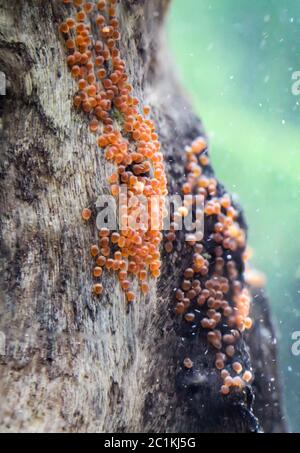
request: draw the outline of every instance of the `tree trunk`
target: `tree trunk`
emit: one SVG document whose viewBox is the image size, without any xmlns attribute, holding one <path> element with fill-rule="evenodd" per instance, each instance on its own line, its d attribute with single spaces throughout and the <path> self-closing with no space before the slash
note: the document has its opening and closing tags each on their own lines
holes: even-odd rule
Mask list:
<svg viewBox="0 0 300 453">
<path fill-rule="evenodd" d="M 140 295 L 128 311 L 117 278 L 107 272 L 103 276 L 104 294 L 100 300 L 91 296 L 92 280 L 89 247 L 97 235 L 95 226 L 81 221 L 82 207 L 94 205 L 99 194 L 108 193 L 107 179 L 113 167 L 97 149 L 96 139 L 88 130 L 87 118 L 72 107 L 75 87 L 66 64 L 64 42 L 58 31 L 59 24 L 68 16 L 69 7 L 58 0 L 0 0 L 0 62 L 7 81 L 7 94 L 1 97 L 1 127 L 2 145 L 0 167 L 1 200 L 1 313 L 0 330 L 5 344 L 0 367 L 0 420 L 2 432 L 215 432 L 285 431 L 276 368 L 276 349 L 273 330 L 269 321 L 269 308 L 264 299 L 263 306 L 254 297 L 255 327 L 241 342 L 240 349 L 246 361 L 250 352 L 255 382 L 238 396 L 221 397 L 219 377 L 214 367 L 214 356 L 201 332 L 193 338 L 184 336 L 173 313 L 174 286 L 178 286 L 183 271 L 191 259 L 191 251 L 179 240 L 172 255 L 163 255 L 162 277 L 157 281 L 152 280 L 149 296 Z M 141 102 L 152 105 L 152 118 L 157 124 L 165 160 L 170 193 L 178 193 L 184 179 L 184 159 L 182 149 L 203 132 L 202 125 L 179 88 L 165 44 L 163 29 L 169 0 L 123 0 L 118 6 L 122 38 L 119 46 L 136 95 Z M 194 370 L 191 374 L 181 366 L 185 356 L 193 357 Z M 274 379 L 267 392 L 267 383 Z"/>
</svg>

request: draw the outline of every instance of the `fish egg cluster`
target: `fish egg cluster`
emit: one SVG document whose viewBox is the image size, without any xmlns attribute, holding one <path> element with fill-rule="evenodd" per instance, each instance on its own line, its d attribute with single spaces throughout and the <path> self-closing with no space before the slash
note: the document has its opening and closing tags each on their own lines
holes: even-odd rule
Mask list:
<svg viewBox="0 0 300 453">
<path fill-rule="evenodd" d="M 171 229 L 166 235 L 164 246 L 167 253 L 172 253 L 176 239 L 177 222 L 181 217 L 197 210 L 195 195 L 202 195 L 204 202 L 204 213 L 205 235 L 200 241 L 196 234 L 186 234 L 186 241 L 191 250 L 192 259 L 189 265 L 184 271 L 180 287 L 175 291 L 175 313 L 181 317 L 193 333 L 198 329 L 205 332 L 208 344 L 216 351 L 215 360 L 215 368 L 219 370 L 222 383 L 220 392 L 224 395 L 229 394 L 231 389 L 241 390 L 248 383 L 252 381 L 252 373 L 248 370 L 235 358 L 238 354 L 237 345 L 244 329 L 251 329 L 252 321 L 249 315 L 251 297 L 247 287 L 240 281 L 239 260 L 245 250 L 246 238 L 245 233 L 238 222 L 239 213 L 232 204 L 231 197 L 226 193 L 222 193 L 215 178 L 209 175 L 209 159 L 207 155 L 207 142 L 202 136 L 194 140 L 192 144 L 185 149 L 186 159 L 186 180 L 182 186 L 182 193 L 186 199 L 187 195 L 192 195 L 184 205 L 185 209 L 179 208 L 174 213 Z M 187 356 L 183 364 L 186 369 L 192 368 L 194 362 Z"/>
<path fill-rule="evenodd" d="M 160 245 L 162 238 L 161 228 L 152 228 L 151 225 L 161 225 L 165 213 L 164 198 L 167 194 L 165 170 L 160 145 L 153 121 L 149 118 L 150 110 L 148 106 L 140 107 L 140 102 L 133 94 L 133 88 L 128 79 L 125 62 L 120 55 L 118 44 L 121 38 L 117 13 L 117 0 L 101 0 L 96 2 L 87 2 L 83 0 L 62 0 L 70 9 L 70 16 L 59 27 L 64 38 L 67 51 L 67 62 L 71 74 L 77 85 L 77 91 L 74 97 L 74 107 L 88 116 L 90 133 L 96 134 L 98 147 L 103 150 L 105 158 L 115 165 L 115 170 L 108 179 L 111 189 L 111 194 L 118 199 L 122 228 L 118 231 L 111 231 L 105 228 L 100 229 L 97 241 L 91 247 L 90 252 L 94 262 L 93 276 L 96 281 L 92 289 L 93 293 L 98 296 L 103 293 L 103 286 L 98 280 L 102 275 L 104 268 L 116 273 L 129 303 L 135 301 L 135 294 L 132 289 L 132 277 L 137 277 L 142 294 L 149 291 L 148 275 L 157 278 L 160 274 Z M 151 210 L 150 223 L 140 220 L 136 225 L 137 211 L 140 207 L 136 200 L 139 195 L 145 197 L 149 202 L 146 209 Z M 92 216 L 91 209 L 85 208 L 82 212 L 83 220 L 88 221 Z M 158 204 L 157 209 L 151 209 L 151 197 L 156 198 Z M 126 185 L 126 196 L 121 190 L 122 185 Z"/>
</svg>

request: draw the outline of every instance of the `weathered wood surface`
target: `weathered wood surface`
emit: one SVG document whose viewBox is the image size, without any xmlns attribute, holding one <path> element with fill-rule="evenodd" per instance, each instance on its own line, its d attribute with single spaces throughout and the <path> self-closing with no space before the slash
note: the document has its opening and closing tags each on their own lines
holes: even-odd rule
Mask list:
<svg viewBox="0 0 300 453">
<path fill-rule="evenodd" d="M 65 63 L 64 44 L 58 32 L 58 25 L 68 14 L 60 0 L 24 0 L 18 1 L 0 0 L 0 64 L 7 77 L 7 95 L 1 98 L 1 148 L 0 169 L 1 199 L 1 308 L 0 329 L 6 338 L 6 353 L 1 356 L 0 375 L 0 417 L 1 431 L 76 432 L 193 432 L 251 431 L 259 428 L 250 410 L 252 395 L 248 395 L 244 401 L 229 399 L 226 404 L 219 394 L 219 382 L 213 366 L 213 357 L 201 335 L 190 342 L 177 334 L 171 312 L 173 289 L 190 257 L 179 243 L 177 252 L 164 260 L 162 277 L 159 282 L 152 282 L 150 296 L 140 297 L 127 313 L 124 297 L 114 276 L 104 275 L 105 293 L 100 302 L 91 296 L 91 261 L 88 248 L 96 234 L 95 226 L 83 224 L 80 217 L 81 209 L 95 202 L 98 195 L 109 192 L 106 180 L 112 168 L 97 149 L 95 138 L 87 131 L 87 120 L 72 108 L 74 86 Z M 201 123 L 191 110 L 174 77 L 174 70 L 166 49 L 163 28 L 168 0 L 124 0 L 119 7 L 122 33 L 121 51 L 137 96 L 152 106 L 154 119 L 158 127 L 166 162 L 171 194 L 177 191 L 184 177 L 182 149 L 202 131 Z M 281 418 L 279 389 L 275 393 L 277 407 L 273 405 L 274 392 L 261 391 L 262 377 L 259 373 L 254 387 L 260 391 L 254 410 L 265 430 L 285 430 Z M 255 370 L 258 355 L 262 363 L 276 360 L 275 346 L 262 331 L 269 328 L 268 315 L 256 325 L 255 334 L 247 341 Z M 181 371 L 180 362 L 187 352 L 195 355 L 198 372 L 191 378 Z M 268 369 L 268 378 L 278 378 L 274 367 Z M 266 415 L 263 408 L 269 403 L 275 409 Z"/>
</svg>

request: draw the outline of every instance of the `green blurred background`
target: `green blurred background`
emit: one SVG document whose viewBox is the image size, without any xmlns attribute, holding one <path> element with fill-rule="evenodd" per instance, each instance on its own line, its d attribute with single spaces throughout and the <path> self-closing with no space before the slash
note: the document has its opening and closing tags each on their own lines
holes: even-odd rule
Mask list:
<svg viewBox="0 0 300 453">
<path fill-rule="evenodd" d="M 286 407 L 290 429 L 300 433 L 300 356 L 293 356 L 291 350 L 293 331 L 300 331 L 300 104 L 300 97 L 292 94 L 292 73 L 300 70 L 300 1 L 294 0 L 173 0 L 168 27 L 170 42 L 179 73 L 196 111 L 204 121 L 204 125 L 210 137 L 212 159 L 218 178 L 224 182 L 231 191 L 237 194 L 244 208 L 249 226 L 249 242 L 254 251 L 253 264 L 267 275 L 267 288 L 279 333 L 280 365 L 284 386 Z"/>
</svg>

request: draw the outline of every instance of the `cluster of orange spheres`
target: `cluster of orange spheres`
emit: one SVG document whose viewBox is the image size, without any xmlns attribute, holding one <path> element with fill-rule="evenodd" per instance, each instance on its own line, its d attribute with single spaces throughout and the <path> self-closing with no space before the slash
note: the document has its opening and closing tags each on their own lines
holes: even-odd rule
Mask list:
<svg viewBox="0 0 300 453">
<path fill-rule="evenodd" d="M 251 297 L 249 292 L 240 281 L 238 268 L 235 256 L 241 257 L 245 248 L 245 233 L 241 228 L 237 220 L 239 213 L 232 205 L 230 196 L 226 194 L 218 195 L 221 191 L 215 178 L 205 175 L 210 173 L 204 169 L 209 163 L 206 140 L 202 137 L 198 137 L 190 146 L 186 147 L 186 181 L 182 187 L 182 195 L 202 195 L 204 202 L 204 215 L 208 236 L 205 240 L 199 241 L 196 234 L 188 234 L 186 240 L 192 251 L 192 260 L 189 266 L 185 269 L 181 285 L 175 292 L 176 304 L 175 311 L 193 329 L 199 326 L 207 332 L 207 341 L 216 351 L 215 367 L 219 370 L 223 381 L 221 392 L 224 396 L 230 392 L 230 388 L 241 389 L 252 380 L 252 372 L 244 369 L 242 364 L 236 359 L 237 352 L 236 345 L 243 331 L 252 327 L 252 321 L 249 315 Z M 164 247 L 168 253 L 172 252 L 176 236 L 175 232 L 178 227 L 177 222 L 180 217 L 188 215 L 190 210 L 197 210 L 195 203 L 196 198 L 191 197 L 189 202 L 174 213 L 171 231 L 166 234 Z M 193 361 L 187 356 L 182 365 L 187 369 L 193 368 Z"/>
<path fill-rule="evenodd" d="M 159 277 L 161 264 L 159 251 L 162 235 L 159 228 L 152 229 L 140 221 L 136 227 L 131 227 L 131 221 L 135 214 L 136 207 L 135 198 L 140 195 L 150 200 L 153 196 L 160 200 L 156 211 L 157 221 L 161 222 L 164 214 L 164 198 L 167 194 L 167 184 L 160 145 L 153 121 L 149 118 L 150 108 L 146 105 L 141 112 L 138 99 L 133 96 L 133 89 L 128 80 L 124 60 L 121 59 L 117 43 L 120 39 L 119 22 L 117 16 L 117 0 L 101 0 L 96 2 L 87 2 L 83 0 L 62 0 L 66 4 L 70 4 L 73 14 L 62 23 L 60 27 L 68 51 L 67 62 L 78 89 L 74 98 L 74 106 L 88 115 L 90 132 L 97 134 L 97 145 L 104 150 L 105 159 L 115 164 L 116 171 L 108 178 L 112 195 L 119 199 L 119 205 L 125 209 L 121 213 L 122 228 L 118 231 L 112 232 L 103 227 L 99 232 L 99 238 L 91 248 L 91 254 L 95 261 L 93 275 L 97 280 L 101 277 L 104 267 L 117 273 L 122 288 L 125 292 L 127 301 L 132 303 L 135 298 L 130 277 L 136 276 L 139 282 L 141 291 L 146 294 L 150 288 L 147 282 L 149 273 L 154 278 Z M 98 296 L 104 291 L 101 283 L 94 283 L 93 293 Z M 89 220 L 93 214 L 87 207 L 82 213 L 83 220 Z M 122 201 L 121 184 L 127 187 L 126 199 Z"/>
</svg>

